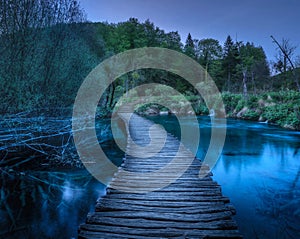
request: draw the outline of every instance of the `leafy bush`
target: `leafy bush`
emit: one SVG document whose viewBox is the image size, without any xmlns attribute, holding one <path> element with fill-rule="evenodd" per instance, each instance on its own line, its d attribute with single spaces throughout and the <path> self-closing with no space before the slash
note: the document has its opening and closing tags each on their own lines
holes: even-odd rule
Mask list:
<svg viewBox="0 0 300 239">
<path fill-rule="evenodd" d="M 297 117 L 296 113 L 294 109 L 294 104 L 292 103 L 288 103 L 286 104 L 278 104 L 273 106 L 269 106 L 265 108 L 263 113 L 262 116 L 271 122 L 275 123 L 281 126 L 284 126 L 289 125 L 299 130 L 300 126 L 300 121 Z"/>
<path fill-rule="evenodd" d="M 238 103 L 242 98 L 242 96 L 241 94 L 237 94 L 227 93 L 227 92 L 222 94 L 222 98 L 225 106 L 226 112 L 230 113 L 230 112 L 234 111 L 234 110 L 236 107 Z"/>
<path fill-rule="evenodd" d="M 285 118 L 288 113 L 288 107 L 287 109 L 286 105 L 275 105 L 273 106 L 267 106 L 264 110 L 264 114 L 263 112 L 262 116 L 267 119 L 271 122 L 276 123 L 274 122 L 279 122 L 281 120 Z"/>
<path fill-rule="evenodd" d="M 264 93 L 261 95 L 262 99 L 267 100 L 269 96 L 272 100 L 274 102 L 282 103 L 286 103 L 291 101 L 300 100 L 300 93 L 297 91 L 290 90 L 288 91 L 270 92 Z"/>
<path fill-rule="evenodd" d="M 243 114 L 243 118 L 247 120 L 251 120 L 256 121 L 259 119 L 260 115 L 260 113 L 254 110 L 248 110 Z"/>
<path fill-rule="evenodd" d="M 255 95 L 249 95 L 248 100 L 244 100 L 241 94 L 223 93 L 222 96 L 226 109 L 228 117 L 236 117 L 236 114 L 240 111 L 245 107 L 249 108 L 241 117 L 247 120 L 253 120 L 255 121 L 262 117 L 266 119 L 271 123 L 275 123 L 283 127 L 293 128 L 300 129 L 300 122 L 299 115 L 297 116 L 297 111 L 300 107 L 300 93 L 296 91 L 281 91 L 277 92 L 268 92 L 257 96 Z M 268 106 L 263 106 L 258 104 L 261 98 L 265 102 L 269 102 Z"/>
<path fill-rule="evenodd" d="M 185 99 L 191 102 L 194 102 L 199 101 L 199 96 L 195 95 L 188 95 L 184 97 L 187 98 Z"/>
<path fill-rule="evenodd" d="M 244 108 L 247 104 L 247 101 L 243 99 L 241 99 L 238 103 L 235 109 L 236 112 L 238 112 Z"/>
<path fill-rule="evenodd" d="M 254 95 L 251 95 L 248 100 L 247 102 L 247 106 L 251 109 L 255 109 L 259 107 L 258 101 L 258 97 Z"/>
<path fill-rule="evenodd" d="M 209 110 L 205 104 L 206 103 L 199 103 L 195 105 L 194 104 L 194 109 L 196 114 L 199 115 L 207 115 L 209 114 Z"/>
</svg>

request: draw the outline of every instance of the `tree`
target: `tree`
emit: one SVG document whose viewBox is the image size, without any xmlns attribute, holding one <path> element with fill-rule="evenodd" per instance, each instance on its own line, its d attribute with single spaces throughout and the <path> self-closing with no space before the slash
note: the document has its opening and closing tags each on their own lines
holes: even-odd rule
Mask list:
<svg viewBox="0 0 300 239">
<path fill-rule="evenodd" d="M 273 41 L 278 47 L 279 53 L 277 57 L 278 62 L 274 64 L 275 69 L 280 72 L 283 73 L 284 80 L 286 83 L 286 87 L 288 86 L 287 81 L 287 71 L 290 70 L 292 71 L 295 84 L 299 92 L 300 90 L 300 85 L 298 79 L 298 77 L 295 71 L 294 62 L 293 64 L 292 58 L 295 52 L 296 48 L 296 46 L 291 45 L 289 40 L 284 38 L 282 40 L 281 45 L 272 35 L 271 37 Z"/>
<path fill-rule="evenodd" d="M 175 32 L 170 32 L 166 34 L 164 44 L 161 45 L 164 46 L 167 48 L 181 52 L 182 51 L 182 47 L 181 38 L 178 32 L 177 31 Z"/>
<path fill-rule="evenodd" d="M 232 36 L 228 36 L 224 44 L 223 51 L 223 66 L 224 72 L 227 77 L 227 90 L 230 91 L 232 90 L 232 84 L 233 79 L 232 79 L 236 72 L 236 66 L 240 63 L 239 50 L 239 44 L 238 42 L 234 43 L 231 37 Z"/>
<path fill-rule="evenodd" d="M 196 58 L 195 49 L 195 47 L 194 42 L 190 33 L 189 33 L 186 40 L 184 48 L 184 53 L 190 57 L 194 59 Z"/>
<path fill-rule="evenodd" d="M 146 40 L 146 46 L 149 47 L 154 47 L 158 45 L 158 42 L 156 36 L 156 30 L 154 25 L 155 24 L 149 21 L 151 20 L 147 19 L 144 23 L 142 23 L 143 36 Z"/>
<path fill-rule="evenodd" d="M 219 41 L 211 38 L 207 38 L 209 39 L 203 39 L 198 42 L 199 60 L 204 63 L 205 66 L 208 63 L 210 63 L 210 61 L 218 59 L 222 56 L 222 48 L 220 44 L 219 45 Z"/>
<path fill-rule="evenodd" d="M 1 41 L 0 50 L 1 54 L 0 67 L 0 72 L 1 84 L 6 86 L 4 94 L 2 98 L 1 111 L 6 113 L 9 109 L 15 111 L 24 110 L 34 107 L 38 107 L 38 102 L 44 101 L 45 96 L 48 96 L 48 92 L 42 91 L 50 88 L 50 81 L 57 79 L 53 74 L 55 72 L 54 65 L 57 69 L 58 62 L 54 62 L 54 54 L 58 56 L 62 54 L 61 49 L 66 36 L 72 32 L 66 31 L 65 26 L 74 24 L 85 20 L 85 15 L 78 2 L 74 0 L 50 0 L 46 1 L 34 0 L 24 0 L 20 1 L 14 0 L 1 0 L 0 5 L 0 34 Z M 10 92 L 14 92 L 13 97 Z M 9 101 L 9 104 L 4 103 Z"/>
<path fill-rule="evenodd" d="M 279 44 L 274 37 L 271 36 L 275 44 L 277 44 L 277 50 L 279 50 L 278 53 L 277 57 L 276 57 L 278 62 L 274 64 L 276 64 L 278 71 L 280 71 L 281 73 L 285 73 L 288 71 L 286 70 L 291 70 L 293 63 L 291 62 L 290 61 L 296 49 L 296 46 L 291 45 L 289 40 L 284 38 L 283 38 L 281 43 Z"/>
<path fill-rule="evenodd" d="M 203 39 L 198 42 L 197 52 L 198 60 L 199 58 L 199 62 L 209 73 L 210 71 L 210 67 L 213 62 L 219 59 L 222 55 L 222 48 L 220 44 L 219 45 L 219 41 L 214 39 L 209 38 L 207 39 Z"/>
<path fill-rule="evenodd" d="M 254 47 L 253 49 L 254 53 L 254 63 L 251 67 L 251 80 L 254 94 L 255 92 L 255 95 L 257 90 L 256 86 L 265 91 L 268 90 L 273 90 L 271 89 L 270 80 L 270 69 L 266 54 L 261 46 L 258 47 Z"/>
<path fill-rule="evenodd" d="M 243 92 L 245 97 L 247 98 L 248 87 L 246 86 L 251 79 L 252 89 L 254 94 L 257 94 L 257 85 L 264 85 L 269 78 L 270 73 L 267 61 L 266 56 L 262 47 L 257 47 L 252 43 L 247 42 L 246 44 L 241 44 L 239 49 L 240 55 L 240 63 L 238 66 L 242 74 L 243 78 Z"/>
</svg>

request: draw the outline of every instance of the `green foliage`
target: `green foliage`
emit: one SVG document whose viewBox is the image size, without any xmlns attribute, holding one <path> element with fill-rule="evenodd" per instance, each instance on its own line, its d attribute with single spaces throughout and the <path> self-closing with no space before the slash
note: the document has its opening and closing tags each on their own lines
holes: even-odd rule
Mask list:
<svg viewBox="0 0 300 239">
<path fill-rule="evenodd" d="M 211 62 L 214 60 L 220 59 L 222 55 L 222 48 L 218 40 L 213 39 L 209 38 L 210 39 L 203 39 L 198 42 L 197 51 L 197 57 L 199 60 L 199 62 L 201 65 L 209 70 Z"/>
<path fill-rule="evenodd" d="M 238 117 L 243 119 L 256 121 L 261 118 L 261 119 L 268 120 L 268 122 L 277 124 L 283 127 L 291 128 L 300 130 L 300 114 L 299 110 L 300 106 L 300 93 L 296 91 L 281 91 L 279 92 L 272 92 L 264 93 L 260 95 L 249 95 L 248 100 L 243 99 L 241 94 L 223 93 L 222 96 L 226 109 L 227 115 L 231 117 L 237 117 L 237 115 L 242 109 L 246 107 L 247 109 L 244 113 Z"/>
<path fill-rule="evenodd" d="M 184 48 L 184 53 L 190 57 L 195 59 L 196 57 L 195 49 L 194 40 L 192 38 L 190 33 L 189 33 L 186 40 Z"/>
<path fill-rule="evenodd" d="M 237 105 L 235 109 L 236 113 L 237 112 L 241 111 L 245 106 L 246 108 L 247 102 L 247 101 L 243 99 L 239 100 Z"/>
<path fill-rule="evenodd" d="M 254 110 L 250 110 L 248 109 L 243 115 L 243 119 L 249 120 L 256 121 L 259 119 L 260 115 L 260 113 Z"/>
<path fill-rule="evenodd" d="M 230 36 L 228 36 L 224 44 L 223 51 L 223 59 L 222 63 L 223 73 L 223 78 L 226 82 L 226 90 L 228 91 L 235 92 L 239 92 L 238 88 L 240 87 L 241 83 L 239 82 L 240 80 L 240 76 L 238 72 L 238 68 L 241 61 L 240 57 L 239 48 L 239 43 L 233 43 L 233 42 Z"/>
<path fill-rule="evenodd" d="M 282 103 L 284 103 L 292 101 L 299 101 L 300 99 L 300 95 L 298 91 L 291 90 L 289 91 L 282 91 L 282 90 L 278 92 L 271 92 L 263 93 L 262 95 L 262 99 L 266 100 L 271 101 Z"/>
<path fill-rule="evenodd" d="M 242 99 L 242 95 L 240 94 L 234 94 L 227 92 L 226 92 L 222 94 L 222 98 L 225 106 L 226 112 L 230 112 L 234 111 L 234 110 L 238 104 L 241 99 Z"/>
<path fill-rule="evenodd" d="M 198 102 L 199 100 L 199 96 L 197 95 L 185 95 L 186 100 L 193 103 L 194 102 Z"/>
<path fill-rule="evenodd" d="M 199 115 L 207 115 L 209 114 L 209 110 L 204 102 L 199 102 L 194 104 L 193 103 L 193 108 L 196 114 Z"/>
<path fill-rule="evenodd" d="M 266 107 L 262 116 L 267 119 L 271 122 L 276 123 L 274 122 L 278 122 L 282 123 L 282 120 L 286 118 L 286 115 L 290 112 L 288 112 L 289 110 L 286 104 L 284 105 L 278 105 L 270 106 Z"/>
<path fill-rule="evenodd" d="M 258 96 L 254 95 L 250 95 L 247 101 L 247 103 L 246 103 L 249 109 L 257 109 L 259 106 L 258 100 L 259 100 Z"/>
<path fill-rule="evenodd" d="M 248 91 L 256 93 L 263 89 L 267 89 L 270 81 L 268 64 L 263 49 L 251 43 L 235 42 L 228 36 L 223 47 L 219 44 L 218 40 L 210 38 L 204 39 L 193 39 L 190 33 L 183 47 L 179 33 L 174 31 L 168 33 L 157 27 L 148 20 L 141 22 L 135 18 L 131 18 L 127 21 L 113 24 L 105 23 L 84 23 L 84 14 L 77 1 L 69 0 L 61 2 L 71 7 L 60 5 L 55 8 L 57 0 L 50 0 L 42 6 L 40 1 L 33 0 L 33 4 L 24 5 L 24 2 L 4 0 L 0 11 L 5 18 L 0 23 L 1 31 L 0 86 L 3 93 L 1 98 L 0 113 L 14 113 L 34 109 L 56 108 L 71 107 L 74 102 L 78 89 L 84 79 L 93 68 L 107 57 L 131 49 L 143 47 L 164 47 L 182 52 L 196 60 L 210 73 L 220 90 L 229 90 L 222 95 L 227 113 L 237 112 L 246 107 L 252 111 L 259 108 L 259 99 L 272 102 L 299 102 L 299 94 L 295 91 L 273 92 L 257 97 L 250 94 L 246 101 L 240 94 L 242 87 L 242 73 L 245 73 Z M 132 71 L 122 76 L 109 87 L 98 105 L 104 108 L 98 115 L 110 114 L 118 100 L 123 94 L 138 85 L 153 82 L 168 85 L 186 96 L 187 101 L 191 101 L 199 114 L 207 114 L 208 110 L 196 94 L 195 89 L 179 76 L 166 71 L 151 69 Z M 39 19 L 32 18 L 29 26 L 25 21 L 21 21 L 22 26 L 18 27 L 17 16 L 22 17 L 20 9 L 24 10 L 30 16 L 37 15 Z M 208 101 L 209 108 L 218 108 L 221 100 L 212 95 Z M 146 92 L 147 95 L 156 95 L 169 94 L 168 90 L 162 88 Z M 45 6 L 52 14 L 62 10 L 60 18 L 57 13 L 47 20 L 47 16 L 42 14 Z M 8 15 L 7 6 L 11 7 L 16 16 Z M 178 97 L 174 97 L 179 103 L 185 101 Z M 251 113 L 250 118 L 255 118 L 257 113 Z"/>
<path fill-rule="evenodd" d="M 273 106 L 269 106 L 264 109 L 264 114 L 263 112 L 262 116 L 267 119 L 271 122 L 276 123 L 283 127 L 287 126 L 291 126 L 295 128 L 296 129 L 300 129 L 300 119 L 298 118 L 294 109 L 294 105 L 290 103 L 285 103 L 287 104 L 278 104 Z"/>
</svg>

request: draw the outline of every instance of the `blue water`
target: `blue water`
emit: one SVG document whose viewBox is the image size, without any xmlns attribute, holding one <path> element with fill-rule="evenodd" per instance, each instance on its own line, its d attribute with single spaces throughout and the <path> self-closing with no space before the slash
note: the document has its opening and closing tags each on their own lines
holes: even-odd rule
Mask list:
<svg viewBox="0 0 300 239">
<path fill-rule="evenodd" d="M 270 238 L 274 239 L 279 238 L 300 238 L 300 132 L 287 131 L 278 127 L 265 124 L 229 119 L 226 126 L 223 124 L 215 127 L 227 127 L 227 132 L 226 139 L 222 154 L 213 169 L 214 179 L 222 186 L 223 194 L 229 197 L 237 212 L 235 219 L 239 226 L 241 232 L 245 238 Z M 205 154 L 209 143 L 211 126 L 211 121 L 209 117 L 198 117 L 199 126 L 190 124 L 190 129 L 191 133 L 200 128 L 200 142 L 197 156 L 201 159 Z M 151 117 L 156 122 L 168 126 L 165 128 L 175 135 L 180 136 L 180 130 L 178 126 L 172 129 L 171 125 L 176 125 L 178 120 L 173 116 Z M 189 119 L 186 117 L 186 123 L 189 124 Z"/>
<path fill-rule="evenodd" d="M 237 211 L 236 219 L 242 232 L 246 238 L 300 238 L 300 158 L 300 136 L 299 132 L 286 131 L 276 127 L 263 124 L 229 120 L 226 141 L 222 156 L 216 165 L 213 169 L 214 175 L 214 179 L 221 184 L 225 195 L 229 196 Z"/>
<path fill-rule="evenodd" d="M 271 125 L 235 120 L 228 120 L 227 125 L 222 124 L 215 126 L 221 128 L 227 127 L 227 134 L 224 148 L 219 159 L 213 168 L 214 179 L 222 186 L 223 194 L 229 198 L 237 211 L 235 219 L 244 238 L 274 239 L 295 238 L 300 239 L 300 133 L 286 130 Z M 94 179 L 84 170 L 63 170 L 50 172 L 15 172 L 11 176 L 3 175 L 1 179 L 0 238 L 24 239 L 29 238 L 47 238 L 68 239 L 77 237 L 78 225 L 85 220 L 87 213 L 94 210 L 96 199 L 105 193 L 105 186 Z M 199 129 L 201 139 L 196 157 L 202 159 L 205 155 L 210 141 L 211 121 L 209 117 L 198 117 L 198 123 L 193 123 L 187 116 L 184 120 L 185 130 L 192 135 Z M 114 144 L 109 131 L 108 120 L 98 121 L 98 138 L 108 157 L 117 165 L 121 164 L 123 153 Z M 181 136 L 179 123 L 174 116 L 160 116 L 149 118 L 164 126 L 167 131 L 180 138 Z M 194 142 L 187 142 L 187 147 Z"/>
</svg>

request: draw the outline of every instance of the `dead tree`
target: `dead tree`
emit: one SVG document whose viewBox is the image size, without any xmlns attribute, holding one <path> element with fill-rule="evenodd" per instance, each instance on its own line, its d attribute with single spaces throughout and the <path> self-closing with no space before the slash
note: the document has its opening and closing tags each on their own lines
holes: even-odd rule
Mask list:
<svg viewBox="0 0 300 239">
<path fill-rule="evenodd" d="M 295 83 L 299 92 L 300 92 L 300 86 L 297 74 L 296 73 L 295 67 L 291 59 L 291 55 L 292 53 L 295 48 L 292 47 L 288 47 L 287 43 L 283 45 L 279 44 L 277 40 L 271 35 L 271 37 L 273 41 L 278 47 L 284 56 L 284 60 L 283 64 L 284 68 L 284 72 L 286 72 L 286 69 L 287 61 L 289 62 L 292 68 L 292 72 L 294 80 Z"/>
</svg>

